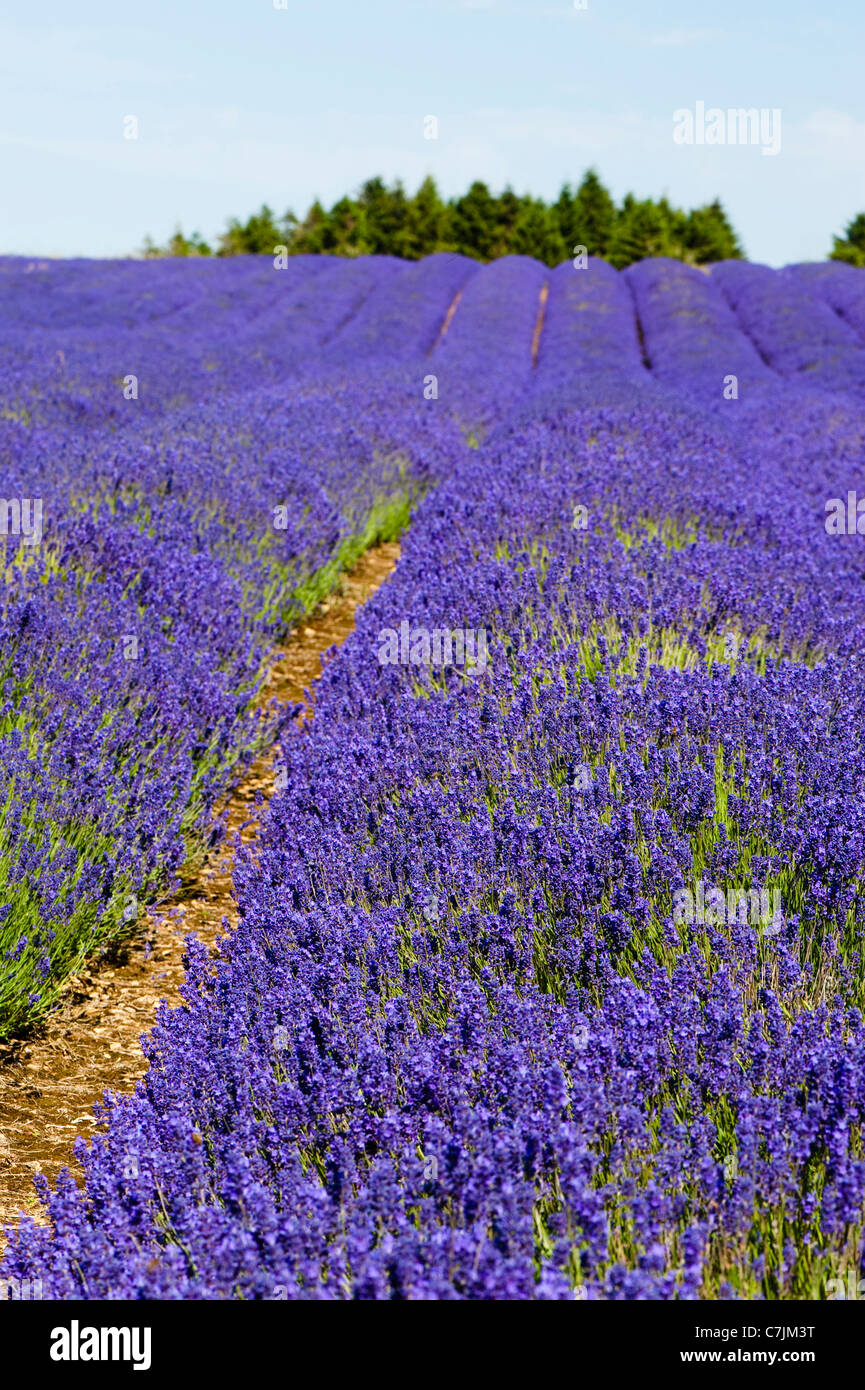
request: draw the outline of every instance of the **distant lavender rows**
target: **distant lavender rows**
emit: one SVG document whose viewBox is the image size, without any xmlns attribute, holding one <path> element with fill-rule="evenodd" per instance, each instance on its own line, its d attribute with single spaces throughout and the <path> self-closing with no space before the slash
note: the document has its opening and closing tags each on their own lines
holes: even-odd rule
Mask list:
<svg viewBox="0 0 865 1390">
<path fill-rule="evenodd" d="M 620 273 L 597 259 L 581 270 L 566 262 L 552 272 L 526 257 L 507 257 L 484 267 L 459 255 L 439 254 L 411 264 L 388 257 L 296 257 L 278 271 L 267 257 L 208 262 L 115 263 L 0 261 L 2 401 L 8 411 L 28 407 L 46 421 L 62 413 L 79 425 L 130 423 L 118 382 L 129 372 L 140 378 L 139 415 L 206 403 L 216 381 L 230 394 L 294 380 L 346 381 L 375 371 L 420 397 L 424 375 L 436 375 L 439 401 L 469 423 L 487 425 L 504 419 L 518 403 L 521 412 L 635 399 L 660 390 L 691 394 L 711 408 L 731 373 L 738 378 L 739 399 L 787 389 L 841 393 L 861 401 L 865 392 L 865 290 L 855 268 L 839 264 L 793 266 L 779 271 L 742 262 L 721 263 L 705 273 L 675 261 L 651 259 Z M 543 286 L 548 286 L 535 367 L 531 355 Z"/>
</svg>

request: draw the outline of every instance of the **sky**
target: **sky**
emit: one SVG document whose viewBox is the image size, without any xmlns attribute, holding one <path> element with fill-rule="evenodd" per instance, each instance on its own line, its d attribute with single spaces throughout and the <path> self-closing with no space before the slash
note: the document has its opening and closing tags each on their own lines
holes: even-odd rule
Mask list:
<svg viewBox="0 0 865 1390">
<path fill-rule="evenodd" d="M 618 201 L 628 191 L 690 207 L 721 197 L 750 259 L 774 265 L 826 258 L 834 235 L 865 205 L 865 11 L 862 0 L 728 0 L 723 4 L 627 0 L 490 0 L 75 0 L 2 0 L 0 7 L 0 255 L 123 257 L 140 249 L 146 234 L 163 243 L 178 225 L 213 239 L 231 215 L 245 218 L 263 203 L 301 216 L 316 196 L 328 205 L 373 175 L 402 180 L 410 192 L 431 172 L 445 197 L 460 194 L 474 179 L 547 198 L 594 165 Z M 695 143 L 676 143 L 674 112 L 696 112 L 716 108 L 780 112 L 780 149 L 767 155 L 763 143 Z"/>
</svg>

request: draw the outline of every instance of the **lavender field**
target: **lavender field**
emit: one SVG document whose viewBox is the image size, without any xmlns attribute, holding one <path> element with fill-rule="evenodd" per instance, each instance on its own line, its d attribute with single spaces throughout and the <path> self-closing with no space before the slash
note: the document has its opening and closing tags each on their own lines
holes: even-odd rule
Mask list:
<svg viewBox="0 0 865 1390">
<path fill-rule="evenodd" d="M 515 255 L 486 264 L 444 252 L 413 263 L 382 256 L 66 262 L 0 261 L 0 1043 L 38 1031 L 81 966 L 137 931 L 145 910 L 223 835 L 218 808 L 256 756 L 276 743 L 282 774 L 254 849 L 238 850 L 233 883 L 240 921 L 215 956 L 191 939 L 183 1008 L 164 1008 L 144 1045 L 150 1068 L 134 1094 L 110 1097 L 102 1130 L 77 1148 L 87 1181 L 39 1182 L 44 1216 L 9 1229 L 0 1280 L 35 1281 L 54 1299 L 823 1299 L 864 1276 L 865 1134 L 865 478 L 865 275 L 841 262 L 772 269 L 736 260 L 699 270 L 675 260 L 547 266 Z M 401 559 L 325 667 L 308 724 L 257 700 L 276 649 L 371 545 L 401 537 Z"/>
</svg>

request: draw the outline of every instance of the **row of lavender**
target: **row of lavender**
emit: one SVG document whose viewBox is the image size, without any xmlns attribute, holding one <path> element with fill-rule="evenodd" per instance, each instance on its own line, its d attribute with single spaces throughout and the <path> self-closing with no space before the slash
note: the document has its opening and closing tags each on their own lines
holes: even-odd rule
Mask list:
<svg viewBox="0 0 865 1390">
<path fill-rule="evenodd" d="M 18 1032 L 53 1004 L 65 979 L 91 953 L 134 928 L 144 903 L 167 890 L 176 867 L 220 833 L 211 813 L 256 750 L 271 741 L 290 712 L 259 712 L 252 708 L 275 641 L 332 586 L 340 570 L 373 541 L 399 533 L 414 502 L 460 446 L 458 431 L 394 397 L 358 413 L 356 392 L 336 379 L 287 399 L 276 369 L 263 370 L 273 346 L 272 280 L 247 266 L 245 276 L 225 276 L 206 293 L 192 275 L 140 276 L 143 267 L 53 266 L 28 272 L 25 263 L 5 262 L 0 273 L 4 308 L 0 348 L 0 768 L 0 1039 Z M 331 315 L 347 317 L 357 302 L 353 293 L 332 296 Z M 318 268 L 314 262 L 292 293 L 310 293 Z"/>
<path fill-rule="evenodd" d="M 111 1104 L 106 1135 L 85 1152 L 86 1190 L 67 1179 L 45 1196 L 50 1227 L 23 1226 L 2 1267 L 60 1297 L 820 1297 L 861 1260 L 865 1059 L 863 928 L 863 569 L 857 536 L 827 533 L 824 500 L 853 489 L 864 429 L 859 278 L 843 269 L 718 266 L 710 276 L 658 261 L 619 276 L 601 264 L 551 275 L 511 260 L 472 273 L 400 268 L 332 338 L 346 357 L 316 360 L 332 391 L 341 374 L 361 420 L 376 399 L 404 403 L 422 375 L 436 378 L 436 419 L 454 408 L 477 448 L 463 451 L 436 435 L 435 485 L 418 508 L 399 566 L 321 682 L 312 729 L 282 737 L 288 784 L 272 804 L 259 858 L 243 860 L 236 882 L 242 920 L 217 965 L 193 947 L 183 1010 L 164 1010 L 148 1048 L 152 1067 L 135 1096 Z M 292 388 L 305 400 L 315 373 L 296 370 Z M 462 649 L 443 656 L 442 633 L 462 635 Z"/>
<path fill-rule="evenodd" d="M 683 374 L 709 407 L 721 393 L 717 374 L 739 376 L 742 396 L 772 382 L 791 381 L 817 391 L 848 392 L 860 399 L 865 381 L 865 291 L 853 268 L 837 263 L 795 266 L 778 272 L 738 261 L 717 265 L 709 273 L 661 258 L 619 273 L 600 260 L 550 271 L 525 257 L 507 257 L 484 268 L 461 256 L 441 254 L 413 264 L 386 257 L 295 257 L 283 269 L 266 258 L 240 258 L 230 262 L 59 263 L 0 260 L 4 314 L 0 337 L 1 417 L 140 430 L 144 419 L 261 388 L 351 380 L 372 368 L 393 387 L 401 378 L 419 396 L 418 366 L 425 362 L 447 411 L 463 415 L 471 427 L 504 415 L 529 393 L 537 409 L 620 401 L 625 387 L 638 392 L 675 373 L 678 394 Z M 140 392 L 129 409 L 129 377 Z"/>
</svg>

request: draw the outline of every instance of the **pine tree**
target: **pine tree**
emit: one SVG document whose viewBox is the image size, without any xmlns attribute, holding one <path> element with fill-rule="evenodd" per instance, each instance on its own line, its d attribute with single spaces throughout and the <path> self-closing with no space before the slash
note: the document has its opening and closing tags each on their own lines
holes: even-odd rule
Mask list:
<svg viewBox="0 0 865 1390">
<path fill-rule="evenodd" d="M 833 241 L 833 248 L 828 259 L 844 262 L 857 267 L 865 267 L 865 213 L 860 213 L 846 226 L 844 237 L 834 236 Z"/>
<path fill-rule="evenodd" d="M 362 211 L 355 200 L 344 197 L 335 203 L 326 215 L 320 231 L 320 246 L 325 253 L 343 256 L 355 256 L 366 253 L 368 248 L 363 239 L 363 220 Z"/>
<path fill-rule="evenodd" d="M 568 259 L 568 252 L 556 219 L 551 210 L 540 200 L 532 200 L 523 209 L 513 232 L 510 250 L 514 253 L 533 257 L 552 267 Z"/>
<path fill-rule="evenodd" d="M 650 200 L 636 200 L 629 194 L 625 199 L 613 231 L 607 258 L 617 269 L 622 269 L 635 262 L 650 257 L 669 255 L 671 247 L 671 233 L 669 209 Z"/>
<path fill-rule="evenodd" d="M 220 238 L 220 247 L 217 254 L 221 256 L 241 254 L 273 254 L 276 246 L 283 243 L 283 233 L 274 220 L 273 211 L 264 203 L 258 213 L 251 215 L 246 224 L 241 224 L 237 219 L 232 220 Z"/>
<path fill-rule="evenodd" d="M 723 208 L 719 198 L 709 204 L 691 211 L 687 215 L 679 214 L 683 222 L 680 236 L 681 244 L 681 258 L 693 264 L 703 264 L 730 259 L 740 259 L 743 255 L 741 246 Z"/>
<path fill-rule="evenodd" d="M 316 199 L 311 206 L 304 219 L 296 228 L 291 238 L 289 248 L 292 253 L 318 254 L 323 252 L 327 233 L 328 216 L 320 201 Z"/>
<path fill-rule="evenodd" d="M 450 238 L 460 253 L 483 261 L 491 259 L 495 251 L 497 224 L 497 205 L 486 184 L 481 181 L 475 181 L 466 194 L 451 203 Z"/>
<path fill-rule="evenodd" d="M 594 169 L 589 169 L 584 176 L 571 205 L 571 219 L 566 232 L 562 229 L 570 253 L 576 245 L 585 245 L 589 254 L 604 257 L 609 249 L 617 219 L 614 201 Z"/>
<path fill-rule="evenodd" d="M 508 185 L 496 201 L 496 235 L 493 256 L 498 257 L 512 252 L 515 229 L 526 206 L 531 203 L 531 199 L 517 195 Z"/>
<path fill-rule="evenodd" d="M 212 255 L 211 247 L 206 243 L 198 232 L 194 232 L 188 239 L 178 225 L 175 231 L 164 248 L 155 244 L 149 236 L 145 238 L 144 245 L 140 254 L 145 258 L 183 257 L 208 256 Z"/>
<path fill-rule="evenodd" d="M 557 200 L 553 205 L 552 210 L 561 235 L 567 247 L 571 248 L 576 244 L 575 195 L 570 184 L 566 182 L 562 186 Z"/>
<path fill-rule="evenodd" d="M 369 252 L 376 254 L 404 255 L 409 218 L 408 203 L 402 184 L 398 180 L 392 189 L 388 189 L 381 178 L 377 177 L 367 181 L 363 186 L 358 199 L 362 214 L 362 238 Z"/>
<path fill-rule="evenodd" d="M 447 218 L 447 208 L 439 194 L 435 181 L 431 176 L 427 176 L 409 202 L 405 238 L 406 254 L 414 260 L 446 248 Z"/>
</svg>

